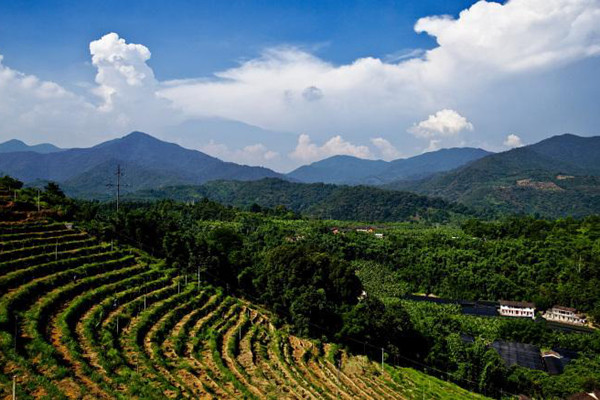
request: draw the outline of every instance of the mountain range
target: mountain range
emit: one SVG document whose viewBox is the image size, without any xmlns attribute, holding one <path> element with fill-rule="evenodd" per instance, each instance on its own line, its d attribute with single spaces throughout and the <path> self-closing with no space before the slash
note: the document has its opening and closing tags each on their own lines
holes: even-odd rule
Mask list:
<svg viewBox="0 0 600 400">
<path fill-rule="evenodd" d="M 126 189 L 130 191 L 176 184 L 200 184 L 211 180 L 222 179 L 251 180 L 269 177 L 284 177 L 268 168 L 246 166 L 220 160 L 198 151 L 186 149 L 178 145 L 161 141 L 147 134 L 139 132 L 133 132 L 121 138 L 108 141 L 89 148 L 71 149 L 58 152 L 42 154 L 33 151 L 4 153 L 0 158 L 0 172 L 13 176 L 26 182 L 47 181 L 56 181 L 62 184 L 69 194 L 86 197 L 101 197 L 107 193 L 106 184 L 114 182 L 116 166 L 120 164 L 125 172 L 124 184 Z"/>
<path fill-rule="evenodd" d="M 443 149 L 408 158 L 395 160 L 388 162 L 381 160 L 371 160 L 343 155 L 335 156 L 303 166 L 289 173 L 288 176 L 302 182 L 314 183 L 318 182 L 338 184 L 361 184 L 378 185 L 392 182 L 396 180 L 413 180 L 426 177 L 438 172 L 451 170 L 491 154 L 491 153 L 482 149 L 468 148 L 457 148 Z"/>
<path fill-rule="evenodd" d="M 508 213 L 536 214 L 553 217 L 566 216 L 581 216 L 600 212 L 600 137 L 581 137 L 570 134 L 564 134 L 546 139 L 538 143 L 487 156 L 453 170 L 440 173 L 416 181 L 400 180 L 383 186 L 388 189 L 405 190 L 427 195 L 438 196 L 451 201 L 456 201 L 472 207 L 491 208 Z"/>
<path fill-rule="evenodd" d="M 13 139 L 5 142 L 0 143 L 0 153 L 23 152 L 30 151 L 43 154 L 50 153 L 58 152 L 64 150 L 49 143 L 45 143 L 34 145 L 28 145 L 22 141 L 15 139 Z"/>
<path fill-rule="evenodd" d="M 15 140 L 0 144 L 0 174 L 9 174 L 31 185 L 51 180 L 60 183 L 68 194 L 79 197 L 105 199 L 112 195 L 105 185 L 114 183 L 116 166 L 120 164 L 125 174 L 122 180 L 124 192 L 145 191 L 143 196 L 165 197 L 167 192 L 176 197 L 189 190 L 232 204 L 255 202 L 262 206 L 287 205 L 298 211 L 308 211 L 315 215 L 332 211 L 325 203 L 333 198 L 321 199 L 315 191 L 323 190 L 333 196 L 343 196 L 371 204 L 378 204 L 388 211 L 360 213 L 389 219 L 388 208 L 379 199 L 387 199 L 395 204 L 401 198 L 387 195 L 388 191 L 407 191 L 438 198 L 494 213 L 527 213 L 550 217 L 581 216 L 600 212 L 600 137 L 581 137 L 570 134 L 555 136 L 534 144 L 499 153 L 491 153 L 477 148 L 459 148 L 445 149 L 395 161 L 368 160 L 347 156 L 335 156 L 299 168 L 286 175 L 266 168 L 241 165 L 223 161 L 196 150 L 186 149 L 176 144 L 164 142 L 144 133 L 134 132 L 121 138 L 108 141 L 89 148 L 60 149 L 49 144 L 30 146 Z M 343 190 L 333 190 L 331 185 L 305 185 L 318 182 L 359 186 L 344 186 Z M 334 204 L 345 209 L 344 216 L 354 209 L 336 197 Z M 242 182 L 260 180 L 278 178 L 258 184 Z M 352 190 L 364 196 L 349 196 Z M 377 191 L 371 186 L 377 186 L 385 190 Z M 205 185 L 212 181 L 220 181 L 213 185 Z M 227 183 L 223 181 L 243 181 L 239 183 Z M 202 190 L 193 188 L 203 184 Z M 219 193 L 211 195 L 208 189 Z M 180 189 L 186 185 L 193 189 Z M 223 193 L 236 193 L 228 197 Z"/>
</svg>

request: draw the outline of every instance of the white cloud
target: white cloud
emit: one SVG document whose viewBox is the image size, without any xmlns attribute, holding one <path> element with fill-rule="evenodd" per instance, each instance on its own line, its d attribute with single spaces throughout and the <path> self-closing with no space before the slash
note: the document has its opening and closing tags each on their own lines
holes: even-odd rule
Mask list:
<svg viewBox="0 0 600 400">
<path fill-rule="evenodd" d="M 200 147 L 200 150 L 215 157 L 240 164 L 258 166 L 267 166 L 269 162 L 273 162 L 281 157 L 279 153 L 268 149 L 264 144 L 260 143 L 246 146 L 241 149 L 230 149 L 227 145 L 210 140 L 210 142 Z"/>
<path fill-rule="evenodd" d="M 422 152 L 430 152 L 439 150 L 441 147 L 441 143 L 443 142 L 439 139 L 430 139 L 429 142 L 428 147 Z"/>
<path fill-rule="evenodd" d="M 515 72 L 556 66 L 584 58 L 600 54 L 600 3 L 596 0 L 510 0 L 503 4 L 493 2 L 479 1 L 461 12 L 458 19 L 447 16 L 434 16 L 419 19 L 415 26 L 415 32 L 424 32 L 436 38 L 439 47 L 427 52 L 427 59 L 431 66 L 446 66 L 453 65 L 462 69 L 469 65 L 468 72 L 478 69 L 478 75 L 491 73 L 490 68 L 497 71 Z M 474 75 L 468 74 L 467 78 L 472 79 Z"/>
<path fill-rule="evenodd" d="M 160 92 L 192 116 L 214 115 L 239 120 L 269 129 L 320 132 L 342 129 L 346 131 L 364 129 L 365 120 L 389 128 L 407 121 L 425 110 L 459 102 L 476 94 L 478 89 L 519 73 L 552 68 L 600 54 L 600 2 L 596 0 L 512 0 L 503 4 L 481 1 L 462 11 L 457 19 L 446 16 L 425 17 L 417 21 L 414 31 L 435 36 L 438 46 L 426 52 L 422 57 L 402 60 L 396 63 L 383 61 L 372 57 L 360 58 L 349 64 L 336 66 L 298 49 L 284 48 L 266 51 L 261 57 L 246 62 L 235 68 L 215 74 L 215 79 L 168 87 Z M 304 90 L 309 87 L 315 87 L 327 94 L 317 102 L 302 101 Z"/>
<path fill-rule="evenodd" d="M 428 138 L 440 136 L 445 137 L 450 137 L 455 136 L 461 132 L 466 131 L 473 131 L 473 124 L 464 117 L 454 110 L 447 109 L 443 109 L 432 115 L 429 115 L 427 119 L 413 125 L 408 131 L 418 137 Z"/>
<path fill-rule="evenodd" d="M 115 33 L 109 33 L 97 40 L 91 42 L 89 48 L 92 59 L 92 63 L 97 69 L 95 80 L 98 86 L 94 91 L 105 100 L 102 109 L 111 110 L 114 106 L 114 97 L 138 92 L 142 88 L 147 88 L 153 97 L 152 89 L 155 89 L 156 83 L 152 69 L 145 63 L 152 57 L 149 49 L 143 45 L 127 43 Z"/>
<path fill-rule="evenodd" d="M 514 134 L 509 134 L 506 138 L 504 142 L 503 141 L 504 146 L 511 148 L 521 147 L 524 145 L 520 137 Z"/>
<path fill-rule="evenodd" d="M 44 141 L 45 135 L 64 135 L 73 140 L 77 131 L 85 127 L 87 123 L 94 124 L 98 122 L 94 117 L 94 106 L 78 96 L 53 82 L 41 80 L 35 76 L 25 74 L 10 68 L 3 64 L 3 55 L 0 56 L 0 132 L 5 138 L 18 137 L 30 142 L 37 143 Z"/>
<path fill-rule="evenodd" d="M 290 155 L 291 158 L 302 162 L 312 162 L 336 155 L 348 155 L 361 158 L 372 158 L 371 150 L 367 146 L 361 145 L 355 145 L 345 140 L 339 135 L 332 137 L 326 142 L 320 146 L 312 142 L 309 135 L 305 134 L 301 134 L 298 138 L 298 142 L 296 147 Z"/>
<path fill-rule="evenodd" d="M 387 140 L 383 138 L 379 137 L 377 138 L 371 138 L 370 140 L 373 145 L 378 149 L 382 159 L 388 161 L 397 159 L 402 157 L 402 153 L 393 145 Z"/>
<path fill-rule="evenodd" d="M 178 120 L 178 112 L 172 108 L 169 101 L 158 96 L 159 85 L 152 70 L 147 64 L 151 54 L 148 48 L 140 44 L 127 43 L 115 33 L 109 33 L 97 40 L 91 42 L 89 47 L 92 58 L 92 63 L 97 69 L 95 80 L 98 86 L 91 91 L 101 97 L 103 102 L 99 107 L 99 112 L 113 112 L 114 118 L 123 129 L 150 130 L 173 123 Z"/>
</svg>

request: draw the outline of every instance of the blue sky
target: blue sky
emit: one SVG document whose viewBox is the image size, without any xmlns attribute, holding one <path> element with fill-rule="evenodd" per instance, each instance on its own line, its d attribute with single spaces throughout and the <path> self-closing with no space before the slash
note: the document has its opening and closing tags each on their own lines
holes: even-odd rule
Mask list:
<svg viewBox="0 0 600 400">
<path fill-rule="evenodd" d="M 0 1 L 0 140 L 16 137 L 32 143 L 49 141 L 64 146 L 86 146 L 138 130 L 233 161 L 285 170 L 335 154 L 348 154 L 361 157 L 392 159 L 444 147 L 477 146 L 499 151 L 568 131 L 583 135 L 598 134 L 597 98 L 599 93 L 600 0 L 513 0 L 506 2 L 418 1 Z"/>
<path fill-rule="evenodd" d="M 347 63 L 359 57 L 368 56 L 382 57 L 409 49 L 433 47 L 435 41 L 425 35 L 415 35 L 412 27 L 418 18 L 434 14 L 456 14 L 473 1 L 326 1 L 156 1 L 74 1 L 17 1 L 0 2 L 0 35 L 2 54 L 10 58 L 12 67 L 69 85 L 65 72 L 93 76 L 95 71 L 82 65 L 89 61 L 88 43 L 109 32 L 114 32 L 134 43 L 142 43 L 152 50 L 153 57 L 150 64 L 159 80 L 195 77 L 234 66 L 240 60 L 256 57 L 264 48 L 285 44 L 306 47 L 325 59 L 337 63 Z"/>
</svg>

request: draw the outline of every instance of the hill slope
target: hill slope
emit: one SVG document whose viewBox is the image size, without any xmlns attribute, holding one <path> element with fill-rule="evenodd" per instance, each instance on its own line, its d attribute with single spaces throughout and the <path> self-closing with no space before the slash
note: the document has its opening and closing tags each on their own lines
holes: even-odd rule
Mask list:
<svg viewBox="0 0 600 400">
<path fill-rule="evenodd" d="M 508 212 L 527 213 L 536 213 L 550 217 L 557 217 L 569 215 L 580 216 L 600 212 L 600 137 L 583 137 L 567 134 L 550 138 L 535 144 L 501 153 L 490 155 L 453 171 L 439 174 L 416 182 L 400 181 L 387 185 L 388 189 L 408 190 L 423 194 L 438 196 L 454 201 L 458 201 L 470 206 L 489 207 Z"/>
<path fill-rule="evenodd" d="M 481 149 L 471 148 L 454 148 L 435 151 L 404 159 L 399 159 L 389 162 L 378 160 L 372 160 L 362 159 L 350 156 L 334 156 L 299 168 L 289 173 L 288 176 L 303 182 L 310 183 L 318 182 L 340 184 L 382 184 L 401 179 L 416 179 L 425 177 L 437 172 L 450 170 L 486 156 L 492 153 Z"/>
<path fill-rule="evenodd" d="M 293 336 L 286 326 L 275 327 L 271 314 L 255 304 L 224 294 L 222 290 L 200 283 L 195 276 L 181 276 L 179 269 L 138 250 L 101 242 L 85 232 L 50 221 L 37 220 L 19 223 L 0 221 L 0 398 L 12 398 L 13 388 L 18 399 L 50 398 L 55 399 L 181 399 L 253 399 L 274 398 L 297 399 L 343 398 L 364 400 L 434 398 L 443 399 L 484 398 L 453 385 L 409 368 L 383 366 L 362 356 L 353 356 L 329 344 Z"/>
<path fill-rule="evenodd" d="M 16 139 L 13 139 L 5 142 L 0 143 L 0 153 L 19 152 L 23 152 L 30 151 L 43 154 L 48 153 L 58 152 L 64 150 L 53 145 L 48 143 L 44 143 L 35 145 L 28 145 L 21 141 Z"/>
<path fill-rule="evenodd" d="M 121 164 L 127 176 L 131 171 L 135 178 L 144 177 L 144 179 L 124 179 L 130 190 L 167 185 L 177 183 L 197 184 L 216 179 L 226 179 L 249 180 L 267 177 L 279 177 L 279 174 L 266 168 L 245 166 L 223 161 L 198 151 L 186 149 L 172 143 L 167 143 L 140 132 L 133 132 L 125 137 L 105 142 L 91 148 L 71 149 L 56 153 L 46 154 L 39 154 L 31 152 L 5 153 L 0 159 L 0 172 L 13 176 L 26 182 L 32 182 L 38 180 L 53 180 L 64 184 L 68 192 L 91 195 L 106 193 L 105 185 L 111 181 L 117 164 Z"/>
<path fill-rule="evenodd" d="M 316 217 L 346 220 L 375 221 L 402 221 L 423 218 L 427 218 L 437 221 L 445 220 L 454 214 L 470 215 L 470 211 L 465 208 L 437 198 L 431 198 L 410 193 L 385 190 L 367 186 L 341 186 L 326 184 L 309 184 L 295 183 L 278 179 L 265 179 L 251 182 L 221 181 L 209 182 L 201 186 L 183 186 L 141 191 L 130 195 L 129 199 L 147 200 L 154 199 L 173 199 L 187 201 L 206 197 L 221 203 L 243 207 L 257 204 L 263 207 L 274 207 L 283 205 L 291 210 Z"/>
</svg>

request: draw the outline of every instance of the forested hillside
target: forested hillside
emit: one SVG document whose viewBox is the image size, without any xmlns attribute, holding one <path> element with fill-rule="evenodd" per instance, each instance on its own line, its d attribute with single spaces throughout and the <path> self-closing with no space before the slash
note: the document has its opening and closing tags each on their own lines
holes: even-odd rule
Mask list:
<svg viewBox="0 0 600 400">
<path fill-rule="evenodd" d="M 120 216 L 122 233 L 133 243 L 148 246 L 148 250 L 163 255 L 183 268 L 200 263 L 216 281 L 225 283 L 230 289 L 258 299 L 301 334 L 338 340 L 354 353 L 369 352 L 370 345 L 381 348 L 400 364 L 425 367 L 440 377 L 449 378 L 467 388 L 497 397 L 509 393 L 522 393 L 543 398 L 562 398 L 577 392 L 600 386 L 600 332 L 587 333 L 555 331 L 543 322 L 463 316 L 456 308 L 447 309 L 436 304 L 416 304 L 403 300 L 406 294 L 427 293 L 458 300 L 533 300 L 540 311 L 556 304 L 575 307 L 597 321 L 600 317 L 600 270 L 600 220 L 596 217 L 550 221 L 527 218 L 517 218 L 491 223 L 471 219 L 460 227 L 439 227 L 407 223 L 377 225 L 374 233 L 356 231 L 363 226 L 353 222 L 300 220 L 292 214 L 275 209 L 263 209 L 257 212 L 244 212 L 207 201 L 184 204 L 166 201 L 152 204 L 129 204 Z M 508 367 L 489 346 L 494 339 L 527 343 L 546 349 L 564 348 L 579 352 L 579 358 L 567 365 L 563 374 L 553 375 L 520 367 Z M 108 209 L 94 206 L 86 211 L 90 216 L 105 215 Z M 474 342 L 463 342 L 460 333 L 476 337 Z M 97 223 L 95 230 L 108 232 L 106 223 Z"/>
<path fill-rule="evenodd" d="M 308 184 L 294 183 L 277 179 L 264 179 L 251 182 L 227 181 L 217 181 L 198 186 L 184 186 L 142 191 L 132 194 L 127 198 L 139 200 L 174 199 L 181 201 L 196 201 L 206 198 L 226 204 L 247 208 L 255 205 L 269 208 L 283 206 L 293 211 L 314 217 L 345 220 L 374 221 L 389 221 L 426 220 L 442 222 L 456 217 L 472 215 L 471 211 L 465 207 L 436 198 L 432 198 L 411 193 L 385 190 L 367 186 L 342 186 L 322 184 Z"/>
<path fill-rule="evenodd" d="M 587 215 L 600 213 L 600 142 L 600 137 L 580 137 L 567 134 L 550 138 L 536 144 L 484 157 L 454 171 L 443 173 L 418 181 L 399 181 L 384 186 L 389 189 L 406 190 L 433 196 L 439 196 L 451 201 L 457 201 L 469 206 L 481 209 L 490 209 L 503 213 L 536 214 L 552 218 L 571 216 L 579 217 Z"/>
<path fill-rule="evenodd" d="M 312 295 L 296 284 L 296 273 L 279 295 L 273 283 L 285 276 L 289 260 L 297 264 L 297 273 L 313 274 L 315 295 L 326 296 L 322 317 L 358 301 L 359 282 L 343 262 L 312 253 L 305 258 L 298 251 L 274 253 L 266 269 L 280 268 L 280 273 L 256 285 L 268 289 L 257 303 L 229 275 L 242 259 L 240 233 L 232 230 L 234 219 L 253 216 L 206 201 L 193 208 L 165 203 L 153 210 L 128 206 L 118 218 L 89 204 L 77 204 L 66 198 L 58 186 L 50 183 L 42 193 L 22 188 L 22 182 L 2 177 L 0 185 L 0 394 L 1 398 L 38 399 L 264 399 L 407 399 L 436 398 L 443 399 L 484 398 L 457 386 L 410 368 L 394 366 L 394 358 L 371 344 L 361 355 L 323 340 L 328 336 L 305 336 L 311 328 L 310 321 L 288 326 L 287 303 L 277 307 L 269 300 L 299 295 L 306 306 Z M 196 254 L 191 266 L 190 237 L 205 234 L 196 238 L 206 252 Z M 143 216 L 158 217 L 155 210 L 163 214 L 153 231 L 145 231 Z M 219 217 L 222 227 L 202 226 L 201 230 L 183 230 L 192 226 Z M 135 243 L 166 259 L 154 258 L 130 244 Z M 275 314 L 259 304 L 264 301 L 282 314 Z M 73 226 L 70 222 L 74 216 L 80 218 Z M 390 323 L 393 332 L 402 332 Z M 179 214 L 181 226 L 173 218 Z M 165 222 L 172 231 L 167 235 Z"/>
</svg>

